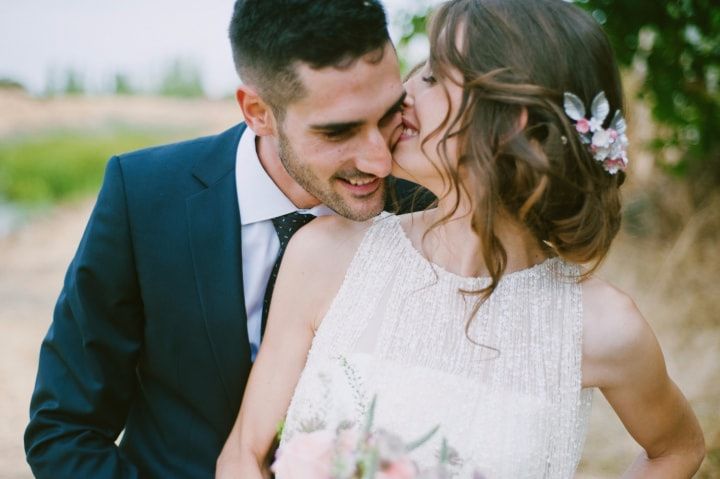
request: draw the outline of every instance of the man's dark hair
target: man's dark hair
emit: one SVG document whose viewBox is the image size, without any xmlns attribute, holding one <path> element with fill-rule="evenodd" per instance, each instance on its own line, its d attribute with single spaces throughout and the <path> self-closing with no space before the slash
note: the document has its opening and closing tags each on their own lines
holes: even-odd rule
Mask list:
<svg viewBox="0 0 720 479">
<path fill-rule="evenodd" d="M 385 12 L 378 0 L 236 0 L 229 33 L 236 69 L 244 82 L 256 88 L 263 99 L 272 107 L 274 112 L 281 115 L 286 105 L 304 95 L 304 88 L 295 71 L 298 62 L 302 62 L 316 69 L 332 66 L 340 68 L 348 67 L 357 59 L 371 52 L 381 51 L 389 40 Z"/>
</svg>

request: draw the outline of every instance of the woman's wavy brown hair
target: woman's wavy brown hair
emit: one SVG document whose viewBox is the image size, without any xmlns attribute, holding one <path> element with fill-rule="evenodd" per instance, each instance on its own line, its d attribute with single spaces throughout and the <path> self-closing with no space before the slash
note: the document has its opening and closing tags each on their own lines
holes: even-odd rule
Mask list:
<svg viewBox="0 0 720 479">
<path fill-rule="evenodd" d="M 596 269 L 606 255 L 621 223 L 619 187 L 625 179 L 623 171 L 611 176 L 581 142 L 573 124 L 563 110 L 563 92 L 570 92 L 580 97 L 588 110 L 595 95 L 604 90 L 610 106 L 611 115 L 624 106 L 619 71 L 607 37 L 595 20 L 579 8 L 562 0 L 454 0 L 444 4 L 435 12 L 430 25 L 430 67 L 435 77 L 453 81 L 459 71 L 462 80 L 463 94 L 459 111 L 424 140 L 440 135 L 437 152 L 443 163 L 441 167 L 458 199 L 465 193 L 473 206 L 472 227 L 481 240 L 481 254 L 491 279 L 490 286 L 476 293 L 484 300 L 494 291 L 507 266 L 507 253 L 497 234 L 498 221 L 505 217 L 512 218 L 525 226 L 550 256 L 558 255 L 570 261 L 589 265 L 586 276 Z M 447 139 L 458 138 L 458 168 L 450 168 Z M 522 127 L 525 111 L 528 123 Z M 449 219 L 452 212 L 438 224 Z"/>
</svg>

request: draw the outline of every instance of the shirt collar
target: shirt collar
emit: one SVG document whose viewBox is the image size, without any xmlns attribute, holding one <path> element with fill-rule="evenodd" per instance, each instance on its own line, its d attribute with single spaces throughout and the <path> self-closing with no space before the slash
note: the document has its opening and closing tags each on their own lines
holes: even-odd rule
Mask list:
<svg viewBox="0 0 720 479">
<path fill-rule="evenodd" d="M 323 204 L 309 209 L 298 209 L 281 191 L 267 173 L 261 163 L 256 150 L 256 135 L 250 128 L 246 128 L 238 144 L 236 162 L 236 182 L 241 222 L 243 226 L 277 217 L 296 211 L 317 216 L 336 214 Z"/>
</svg>

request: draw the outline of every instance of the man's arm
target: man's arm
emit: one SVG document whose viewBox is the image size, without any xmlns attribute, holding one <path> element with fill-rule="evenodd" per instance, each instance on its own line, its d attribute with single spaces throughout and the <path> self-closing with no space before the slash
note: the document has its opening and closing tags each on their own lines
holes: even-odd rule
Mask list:
<svg viewBox="0 0 720 479">
<path fill-rule="evenodd" d="M 37 478 L 138 478 L 138 471 L 122 454 L 114 442 L 123 428 L 136 387 L 135 369 L 142 340 L 142 305 L 136 276 L 123 178 L 119 159 L 115 157 L 108 164 L 102 189 L 77 252 L 67 272 L 64 286 L 57 303 L 52 324 L 41 346 L 38 373 L 30 407 L 30 421 L 25 434 L 25 446 L 28 462 Z"/>
</svg>

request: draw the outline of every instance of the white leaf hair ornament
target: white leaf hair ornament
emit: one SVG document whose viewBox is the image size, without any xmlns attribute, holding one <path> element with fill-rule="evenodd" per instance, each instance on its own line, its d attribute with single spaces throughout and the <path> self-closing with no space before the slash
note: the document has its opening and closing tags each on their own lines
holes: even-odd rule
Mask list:
<svg viewBox="0 0 720 479">
<path fill-rule="evenodd" d="M 610 108 L 605 94 L 602 90 L 594 98 L 591 105 L 591 116 L 587 119 L 584 102 L 577 96 L 568 92 L 564 92 L 564 109 L 569 118 L 575 122 L 575 127 L 581 141 L 588 149 L 596 161 L 600 162 L 605 170 L 612 175 L 625 170 L 628 163 L 627 153 L 628 141 L 626 134 L 626 123 L 620 110 L 616 111 L 607 129 L 602 127 L 610 112 Z"/>
</svg>

